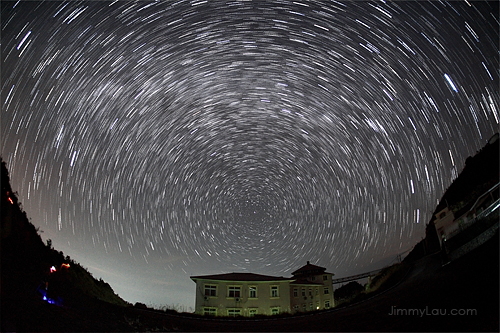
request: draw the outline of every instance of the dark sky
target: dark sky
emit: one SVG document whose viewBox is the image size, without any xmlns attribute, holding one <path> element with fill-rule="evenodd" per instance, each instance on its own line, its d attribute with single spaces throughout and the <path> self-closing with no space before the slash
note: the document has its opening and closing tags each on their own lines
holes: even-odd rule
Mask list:
<svg viewBox="0 0 500 333">
<path fill-rule="evenodd" d="M 2 71 L 1 76 L 1 154 L 11 172 L 12 184 L 32 222 L 44 231 L 42 236 L 107 282 L 127 301 L 158 305 L 194 306 L 195 286 L 188 276 L 244 271 L 285 277 L 309 260 L 340 277 L 375 269 L 389 263 L 420 240 L 438 200 L 463 167 L 466 158 L 476 153 L 499 127 L 498 2 L 456 1 L 347 2 L 337 1 L 282 1 L 163 1 L 1 2 Z"/>
</svg>

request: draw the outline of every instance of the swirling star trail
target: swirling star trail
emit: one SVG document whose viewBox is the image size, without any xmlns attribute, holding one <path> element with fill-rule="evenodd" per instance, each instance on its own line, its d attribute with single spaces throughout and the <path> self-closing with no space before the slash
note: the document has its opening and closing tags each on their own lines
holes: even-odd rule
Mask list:
<svg viewBox="0 0 500 333">
<path fill-rule="evenodd" d="M 385 265 L 420 240 L 439 198 L 463 167 L 466 158 L 476 153 L 497 130 L 499 123 L 498 2 L 455 1 L 401 2 L 285 1 L 281 1 L 31 2 L 1 2 L 2 46 L 2 155 L 10 171 L 13 185 L 29 217 L 44 231 L 42 237 L 110 283 L 120 295 L 130 302 L 194 305 L 194 286 L 188 276 L 238 271 L 286 276 L 309 260 L 343 277 Z"/>
</svg>

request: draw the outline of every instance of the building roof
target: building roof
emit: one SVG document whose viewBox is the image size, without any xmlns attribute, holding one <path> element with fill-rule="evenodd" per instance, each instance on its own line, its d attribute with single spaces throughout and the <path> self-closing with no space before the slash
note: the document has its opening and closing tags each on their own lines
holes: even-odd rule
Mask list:
<svg viewBox="0 0 500 333">
<path fill-rule="evenodd" d="M 290 281 L 295 279 L 289 278 L 279 277 L 273 276 L 263 275 L 251 273 L 236 273 L 228 273 L 211 275 L 195 276 L 189 277 L 193 280 L 202 279 L 210 280 L 229 281 L 254 281 L 252 282 L 259 281 Z"/>
<path fill-rule="evenodd" d="M 293 276 L 299 275 L 310 274 L 321 274 L 325 273 L 326 268 L 311 264 L 310 263 L 308 260 L 306 265 L 305 265 L 293 272 L 292 273 Z"/>
</svg>

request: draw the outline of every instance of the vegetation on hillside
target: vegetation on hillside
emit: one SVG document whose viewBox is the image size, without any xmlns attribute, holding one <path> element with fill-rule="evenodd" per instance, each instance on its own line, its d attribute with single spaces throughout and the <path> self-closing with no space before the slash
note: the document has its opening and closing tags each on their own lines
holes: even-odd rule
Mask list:
<svg viewBox="0 0 500 333">
<path fill-rule="evenodd" d="M 16 193 L 12 191 L 8 171 L 5 163 L 0 158 L 1 166 L 1 278 L 2 287 L 1 291 L 2 301 L 11 300 L 9 301 L 31 298 L 41 298 L 61 299 L 60 305 L 71 306 L 81 306 L 88 299 L 95 299 L 118 305 L 128 305 L 125 301 L 115 294 L 110 285 L 101 279 L 97 280 L 82 266 L 61 252 L 54 249 L 50 240 L 45 245 L 39 234 L 40 230 L 36 228 L 28 219 L 26 214 L 22 209 Z"/>
</svg>

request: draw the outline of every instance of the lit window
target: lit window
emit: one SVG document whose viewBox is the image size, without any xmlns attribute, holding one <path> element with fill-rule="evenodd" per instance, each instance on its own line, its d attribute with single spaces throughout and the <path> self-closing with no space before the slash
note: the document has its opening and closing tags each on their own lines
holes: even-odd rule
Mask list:
<svg viewBox="0 0 500 333">
<path fill-rule="evenodd" d="M 329 309 L 330 307 L 330 300 L 325 300 L 325 309 Z"/>
<path fill-rule="evenodd" d="M 271 297 L 279 297 L 278 286 L 271 286 Z"/>
<path fill-rule="evenodd" d="M 242 315 L 241 314 L 241 309 L 227 309 L 227 315 L 230 316 L 234 317 Z"/>
<path fill-rule="evenodd" d="M 250 308 L 249 311 L 249 316 L 251 317 L 255 316 L 258 312 L 257 313 L 257 308 Z"/>
<path fill-rule="evenodd" d="M 257 287 L 255 286 L 250 286 L 249 289 L 249 298 L 257 298 Z"/>
<path fill-rule="evenodd" d="M 216 297 L 217 295 L 217 286 L 215 285 L 205 285 L 205 296 L 209 296 Z"/>
<path fill-rule="evenodd" d="M 271 315 L 275 315 L 279 314 L 279 307 L 275 307 L 271 308 Z"/>
<path fill-rule="evenodd" d="M 329 294 L 329 289 L 330 288 L 326 287 L 324 289 L 324 294 Z"/>
<path fill-rule="evenodd" d="M 298 288 L 294 288 L 293 291 L 293 295 L 294 297 L 298 297 Z"/>
<path fill-rule="evenodd" d="M 240 297 L 241 293 L 241 287 L 239 286 L 229 286 L 228 289 L 228 297 L 234 298 L 236 297 Z"/>
<path fill-rule="evenodd" d="M 203 310 L 203 315 L 205 315 L 216 316 L 217 314 L 217 308 L 209 307 L 204 307 Z"/>
</svg>

